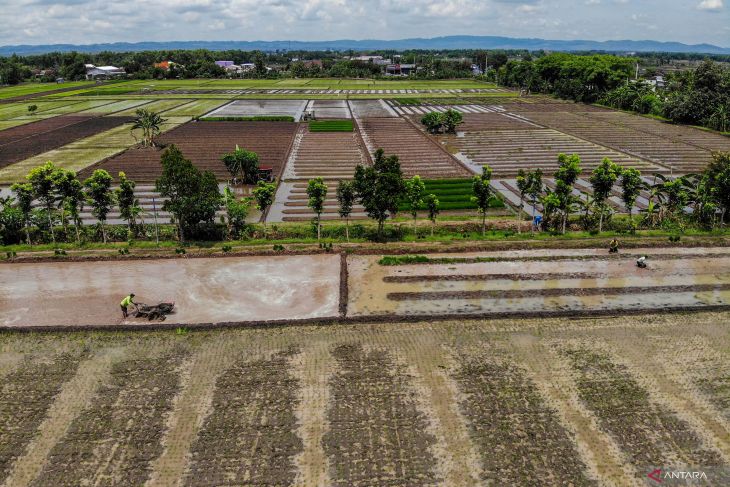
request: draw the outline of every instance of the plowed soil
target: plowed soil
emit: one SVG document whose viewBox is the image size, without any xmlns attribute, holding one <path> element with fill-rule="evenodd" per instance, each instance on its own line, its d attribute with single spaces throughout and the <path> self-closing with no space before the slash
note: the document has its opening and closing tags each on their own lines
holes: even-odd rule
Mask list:
<svg viewBox="0 0 730 487">
<path fill-rule="evenodd" d="M 174 144 L 200 169 L 212 171 L 218 179 L 224 181 L 230 179 L 230 175 L 221 161 L 223 155 L 233 151 L 236 146 L 258 153 L 260 166 L 273 168 L 275 177 L 279 174 L 285 161 L 298 124 L 287 122 L 190 122 L 166 133 L 157 139 L 158 148 L 132 148 L 119 155 L 101 162 L 82 171 L 81 175 L 85 177 L 98 168 L 105 169 L 115 176 L 120 171 L 124 171 L 128 177 L 138 182 L 152 182 L 161 175 L 160 157 L 164 146 Z"/>
<path fill-rule="evenodd" d="M 0 168 L 28 158 L 63 146 L 76 140 L 94 135 L 116 127 L 132 119 L 128 117 L 105 117 L 73 115 L 55 117 L 38 122 L 17 127 L 0 132 Z"/>
</svg>

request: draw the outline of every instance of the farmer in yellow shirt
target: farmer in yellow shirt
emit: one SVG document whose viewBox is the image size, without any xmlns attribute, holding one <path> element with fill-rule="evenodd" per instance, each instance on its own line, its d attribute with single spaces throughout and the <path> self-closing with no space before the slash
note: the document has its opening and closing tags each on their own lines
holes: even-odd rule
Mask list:
<svg viewBox="0 0 730 487">
<path fill-rule="evenodd" d="M 128 307 L 132 305 L 136 305 L 137 304 L 133 302 L 133 298 L 135 297 L 135 293 L 130 293 L 129 295 L 122 300 L 120 304 L 122 309 L 123 317 L 125 320 L 128 316 Z"/>
</svg>

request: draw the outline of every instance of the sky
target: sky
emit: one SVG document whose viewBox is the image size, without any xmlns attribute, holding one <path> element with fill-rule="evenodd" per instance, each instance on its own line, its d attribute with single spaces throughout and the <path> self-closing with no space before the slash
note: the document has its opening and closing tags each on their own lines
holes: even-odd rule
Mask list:
<svg viewBox="0 0 730 487">
<path fill-rule="evenodd" d="M 619 39 L 675 41 L 691 44 L 708 43 L 730 48 L 730 0 L 0 0 L 0 45 L 69 43 L 78 44 L 117 42 L 214 40 L 324 40 L 347 39 L 395 39 L 452 35 L 487 35 L 557 39 L 615 40 Z"/>
</svg>

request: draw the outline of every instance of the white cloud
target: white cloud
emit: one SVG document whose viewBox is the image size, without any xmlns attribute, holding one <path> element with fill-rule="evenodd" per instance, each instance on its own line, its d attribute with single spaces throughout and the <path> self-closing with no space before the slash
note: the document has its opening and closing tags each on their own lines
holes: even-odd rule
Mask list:
<svg viewBox="0 0 730 487">
<path fill-rule="evenodd" d="M 715 11 L 719 11 L 724 7 L 723 0 L 704 0 L 696 7 L 701 10 Z"/>
<path fill-rule="evenodd" d="M 558 39 L 593 39 L 598 40 L 637 38 L 637 27 L 657 28 L 658 39 L 695 43 L 706 42 L 728 46 L 727 21 L 722 15 L 704 15 L 699 11 L 685 8 L 689 0 L 532 0 L 123 0 L 0 0 L 0 45 L 23 44 L 126 42 L 188 40 L 263 40 L 392 39 L 454 35 L 485 35 Z M 717 12 L 725 7 L 724 0 L 693 0 L 690 4 L 704 11 Z"/>
</svg>

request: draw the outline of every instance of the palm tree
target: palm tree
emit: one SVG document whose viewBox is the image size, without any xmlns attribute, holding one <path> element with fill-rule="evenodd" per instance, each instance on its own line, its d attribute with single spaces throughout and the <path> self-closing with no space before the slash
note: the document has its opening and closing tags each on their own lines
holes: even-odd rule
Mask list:
<svg viewBox="0 0 730 487">
<path fill-rule="evenodd" d="M 167 120 L 162 118 L 159 114 L 143 109 L 138 109 L 136 112 L 136 116 L 132 124 L 131 130 L 134 137 L 134 130 L 141 130 L 142 134 L 142 147 L 154 147 L 154 138 L 158 136 L 161 132 L 161 125 Z"/>
</svg>

